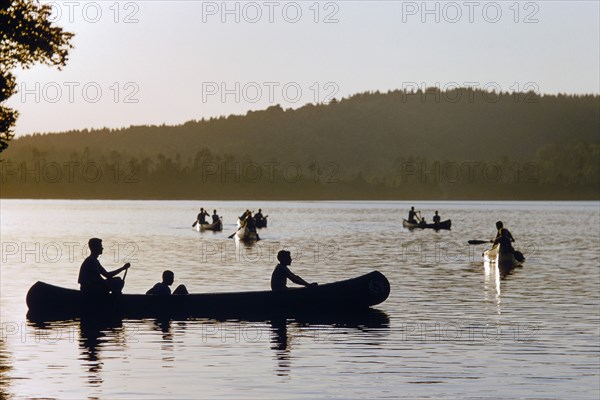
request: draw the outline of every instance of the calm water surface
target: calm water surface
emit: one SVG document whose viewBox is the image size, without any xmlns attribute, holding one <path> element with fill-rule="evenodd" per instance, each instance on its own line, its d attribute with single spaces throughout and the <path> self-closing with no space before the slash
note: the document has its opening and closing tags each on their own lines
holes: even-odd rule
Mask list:
<svg viewBox="0 0 600 400">
<path fill-rule="evenodd" d="M 313 397 L 344 398 L 557 398 L 599 399 L 600 393 L 600 230 L 599 203 L 503 202 L 415 203 L 430 219 L 435 209 L 454 223 L 452 231 L 407 231 L 399 223 L 411 204 L 399 202 L 300 202 L 64 201 L 2 200 L 0 204 L 2 253 L 1 288 L 0 397 L 29 398 L 290 398 Z M 110 271 L 128 261 L 133 263 L 126 280 L 125 293 L 142 293 L 155 284 L 166 267 L 176 272 L 175 284 L 184 283 L 193 292 L 267 290 L 277 251 L 286 246 L 294 254 L 293 270 L 307 280 L 323 283 L 344 279 L 379 270 L 389 278 L 392 290 L 388 300 L 375 308 L 380 311 L 376 320 L 273 323 L 269 321 L 220 321 L 201 319 L 180 321 L 130 320 L 99 326 L 73 321 L 33 324 L 26 319 L 25 292 L 37 280 L 76 289 L 77 272 L 86 252 L 86 239 L 96 236 L 104 239 L 103 265 Z M 526 265 L 502 280 L 496 270 L 484 267 L 480 254 L 485 246 L 467 246 L 467 239 L 491 239 L 497 219 L 505 221 L 527 258 Z M 269 217 L 269 228 L 259 231 L 263 240 L 249 247 L 225 238 L 235 231 L 235 218 L 247 208 L 257 210 L 260 206 Z M 224 216 L 225 231 L 198 233 L 190 228 L 201 205 Z"/>
</svg>

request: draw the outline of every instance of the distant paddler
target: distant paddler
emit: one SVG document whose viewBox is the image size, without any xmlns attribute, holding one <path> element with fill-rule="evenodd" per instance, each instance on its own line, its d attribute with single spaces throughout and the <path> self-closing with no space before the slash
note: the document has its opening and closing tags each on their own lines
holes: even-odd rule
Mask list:
<svg viewBox="0 0 600 400">
<path fill-rule="evenodd" d="M 218 214 L 217 215 L 217 210 L 215 210 L 217 209 L 213 210 L 212 221 L 213 224 L 219 221 L 220 218 Z"/>
<path fill-rule="evenodd" d="M 263 216 L 262 211 L 262 209 L 259 209 L 257 213 L 254 214 L 254 220 L 256 228 L 261 228 L 266 227 L 267 223 L 267 219 L 266 221 L 267 216 Z"/>
<path fill-rule="evenodd" d="M 420 211 L 415 211 L 414 206 L 412 206 L 408 214 L 408 222 L 411 223 L 419 223 L 423 221 L 422 217 L 421 219 Z"/>
<path fill-rule="evenodd" d="M 199 223 L 202 225 L 208 224 L 207 220 L 206 222 L 206 217 L 209 216 L 209 213 L 201 207 L 200 210 L 200 211 L 195 222 L 193 223 L 192 227 L 194 227 Z"/>
<path fill-rule="evenodd" d="M 436 209 L 435 214 L 433 217 L 433 223 L 438 226 L 440 226 L 439 225 L 441 221 L 441 217 L 439 215 L 437 210 Z"/>
<path fill-rule="evenodd" d="M 500 254 L 516 253 L 511 243 L 515 242 L 515 240 L 511 233 L 508 229 L 504 228 L 503 221 L 497 221 L 496 224 L 497 231 L 495 239 L 493 240 L 494 246 L 500 245 Z"/>
</svg>

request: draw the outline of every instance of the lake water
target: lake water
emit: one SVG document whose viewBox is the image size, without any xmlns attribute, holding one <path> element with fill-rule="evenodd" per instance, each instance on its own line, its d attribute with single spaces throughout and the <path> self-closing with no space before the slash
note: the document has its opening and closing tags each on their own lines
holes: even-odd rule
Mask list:
<svg viewBox="0 0 600 400">
<path fill-rule="evenodd" d="M 406 230 L 400 224 L 412 202 L 388 202 L 65 201 L 0 200 L 2 254 L 1 291 L 0 397 L 29 398 L 318 398 L 546 398 L 597 399 L 600 395 L 600 204 L 596 202 L 569 203 L 553 202 L 415 202 L 430 220 L 434 210 L 452 221 L 452 231 Z M 100 260 L 109 271 L 128 261 L 133 264 L 126 279 L 125 293 L 142 293 L 159 281 L 163 269 L 175 271 L 175 284 L 184 283 L 191 292 L 215 292 L 268 289 L 277 251 L 286 246 L 293 254 L 292 270 L 309 281 L 324 283 L 353 277 L 379 269 L 392 284 L 389 299 L 374 308 L 380 311 L 378 320 L 352 324 L 333 322 L 310 323 L 290 320 L 283 326 L 266 321 L 222 321 L 195 319 L 179 321 L 127 320 L 108 326 L 91 326 L 74 321 L 33 324 L 26 319 L 25 294 L 37 280 L 77 289 L 77 275 L 90 236 L 103 238 L 105 250 Z M 490 239 L 495 232 L 494 222 L 503 219 L 528 261 L 502 280 L 495 269 L 485 268 L 480 254 L 485 246 L 467 246 L 468 239 Z M 269 217 L 269 228 L 260 231 L 261 241 L 249 247 L 226 237 L 235 231 L 235 220 L 247 207 L 256 211 L 260 206 Z M 200 206 L 217 209 L 224 219 L 225 231 L 197 233 L 191 227 Z"/>
</svg>

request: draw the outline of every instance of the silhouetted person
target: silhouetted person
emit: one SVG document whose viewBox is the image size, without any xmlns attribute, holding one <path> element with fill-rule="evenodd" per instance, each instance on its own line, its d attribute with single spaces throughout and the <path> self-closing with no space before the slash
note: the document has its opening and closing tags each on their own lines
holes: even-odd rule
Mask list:
<svg viewBox="0 0 600 400">
<path fill-rule="evenodd" d="M 78 279 L 80 286 L 81 292 L 87 294 L 94 294 L 121 293 L 125 282 L 120 278 L 115 276 L 130 267 L 130 263 L 126 263 L 122 268 L 109 272 L 100 264 L 98 258 L 103 252 L 102 240 L 98 238 L 91 238 L 88 242 L 89 249 L 91 254 L 85 259 L 80 268 Z"/>
<path fill-rule="evenodd" d="M 497 233 L 493 243 L 495 245 L 500 244 L 500 253 L 506 254 L 507 253 L 514 253 L 514 249 L 511 244 L 515 241 L 512 235 L 508 229 L 504 228 L 502 221 L 497 221 L 496 223 Z"/>
<path fill-rule="evenodd" d="M 266 218 L 262 213 L 262 209 L 259 209 L 257 213 L 254 215 L 254 219 L 256 227 L 259 228 L 263 228 L 267 226 Z"/>
<path fill-rule="evenodd" d="M 257 213 L 254 214 L 254 217 L 255 221 L 257 224 L 263 221 L 264 217 L 262 213 L 262 209 L 259 209 Z"/>
<path fill-rule="evenodd" d="M 162 274 L 162 282 L 157 283 L 150 289 L 145 293 L 148 295 L 171 295 L 171 291 L 170 287 L 174 281 L 174 273 L 169 270 L 165 270 Z M 186 287 L 183 285 L 179 285 L 172 294 L 176 295 L 180 294 L 183 295 L 189 294 Z"/>
<path fill-rule="evenodd" d="M 271 281 L 271 287 L 273 291 L 286 290 L 287 288 L 287 280 L 288 278 L 293 282 L 299 285 L 308 286 L 317 286 L 317 283 L 310 284 L 298 276 L 291 272 L 291 271 L 288 267 L 292 262 L 291 253 L 288 251 L 282 250 L 278 252 L 277 257 L 279 264 L 275 268 L 272 274 Z"/>
<path fill-rule="evenodd" d="M 419 211 L 415 211 L 414 206 L 409 210 L 408 217 L 408 222 L 413 223 L 421 222 L 420 213 Z"/>
<path fill-rule="evenodd" d="M 439 225 L 441 221 L 441 217 L 438 215 L 438 211 L 435 211 L 435 215 L 433 217 L 433 223 L 437 225 Z"/>
<path fill-rule="evenodd" d="M 252 217 L 252 213 L 250 212 L 248 212 L 247 217 L 245 220 L 247 228 L 251 231 L 254 232 L 256 232 L 256 226 L 254 218 Z"/>
<path fill-rule="evenodd" d="M 201 224 L 208 224 L 207 220 L 206 222 L 206 217 L 210 215 L 202 208 L 201 207 L 200 212 L 197 217 L 198 222 Z"/>
<path fill-rule="evenodd" d="M 212 221 L 214 223 L 216 223 L 220 218 L 218 214 L 217 216 L 217 210 L 213 210 Z"/>
<path fill-rule="evenodd" d="M 251 214 L 250 210 L 246 210 L 239 218 L 239 219 L 241 222 L 245 222 L 248 217 L 252 215 Z"/>
</svg>

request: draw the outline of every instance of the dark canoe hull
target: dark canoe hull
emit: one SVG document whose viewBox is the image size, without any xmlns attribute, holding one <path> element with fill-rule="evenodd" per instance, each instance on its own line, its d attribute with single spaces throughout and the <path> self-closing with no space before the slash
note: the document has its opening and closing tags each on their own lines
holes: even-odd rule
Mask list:
<svg viewBox="0 0 600 400">
<path fill-rule="evenodd" d="M 199 294 L 162 296 L 135 294 L 107 295 L 90 297 L 82 295 L 80 291 L 58 287 L 41 282 L 35 283 L 27 292 L 28 318 L 35 320 L 50 320 L 79 318 L 87 316 L 111 316 L 125 318 L 144 318 L 167 317 L 177 318 L 200 317 L 253 319 L 275 318 L 285 316 L 309 315 L 313 316 L 322 313 L 345 313 L 359 311 L 382 302 L 388 297 L 390 290 L 389 282 L 383 274 L 375 271 L 367 275 L 343 281 L 311 287 L 290 289 L 276 292 L 270 291 Z"/>
<path fill-rule="evenodd" d="M 215 222 L 210 224 L 199 224 L 198 223 L 197 228 L 199 232 L 208 230 L 211 231 L 222 231 L 223 227 L 222 220 L 219 220 Z"/>
<path fill-rule="evenodd" d="M 403 219 L 403 227 L 411 229 L 419 228 L 422 229 L 434 229 L 438 230 L 442 229 L 447 230 L 451 229 L 451 220 L 448 220 L 442 221 L 438 224 L 430 223 L 425 224 L 413 223 L 407 221 L 409 220 Z"/>
<path fill-rule="evenodd" d="M 489 263 L 489 264 L 497 267 L 501 275 L 505 276 L 511 273 L 515 268 L 522 267 L 524 260 L 518 260 L 513 253 L 502 253 L 500 250 L 500 245 L 495 245 L 490 249 L 483 252 L 484 263 Z"/>
</svg>

